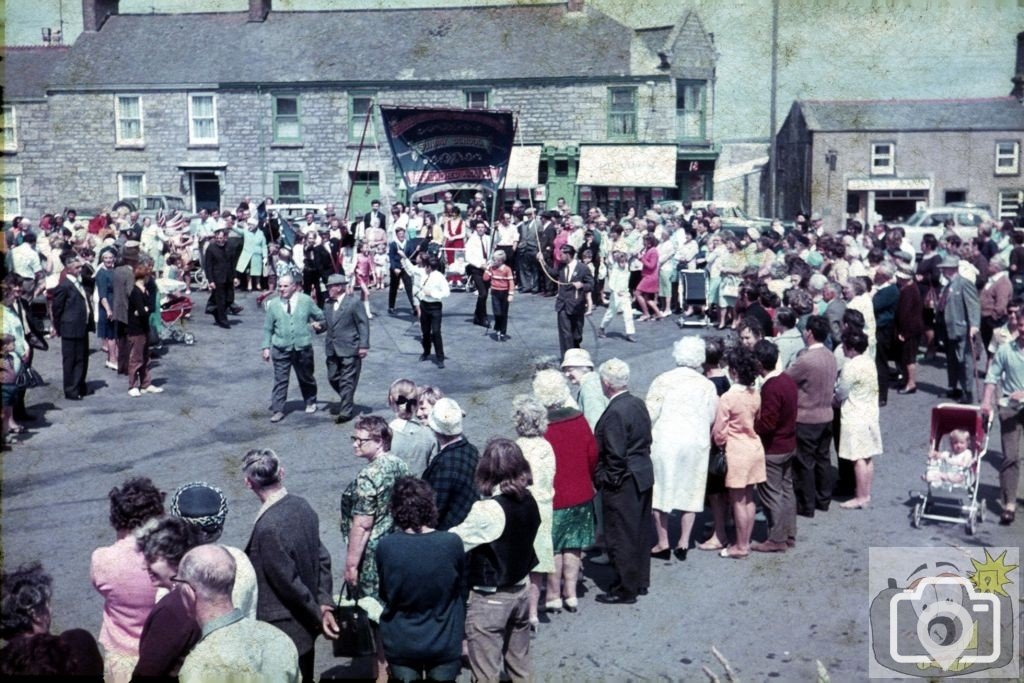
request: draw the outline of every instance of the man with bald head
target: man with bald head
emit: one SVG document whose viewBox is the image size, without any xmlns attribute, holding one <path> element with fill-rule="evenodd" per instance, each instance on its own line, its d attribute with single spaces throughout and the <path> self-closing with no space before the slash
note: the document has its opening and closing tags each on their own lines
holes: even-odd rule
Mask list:
<svg viewBox="0 0 1024 683">
<path fill-rule="evenodd" d="M 179 679 L 182 683 L 229 679 L 233 681 L 299 681 L 298 653 L 292 640 L 282 631 L 269 624 L 247 617 L 231 603 L 236 570 L 235 560 L 225 547 L 208 543 L 192 549 L 181 560 L 177 575 L 171 579 L 181 584 L 190 612 L 202 629 L 201 639 L 187 656 L 180 670 Z"/>
</svg>

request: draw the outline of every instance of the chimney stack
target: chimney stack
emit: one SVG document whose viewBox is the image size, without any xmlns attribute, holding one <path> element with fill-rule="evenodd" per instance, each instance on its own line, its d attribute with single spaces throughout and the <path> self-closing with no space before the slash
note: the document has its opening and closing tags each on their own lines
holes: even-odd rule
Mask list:
<svg viewBox="0 0 1024 683">
<path fill-rule="evenodd" d="M 1017 98 L 1019 101 L 1024 102 L 1024 32 L 1020 32 L 1017 36 L 1016 71 L 1014 77 L 1011 79 L 1014 85 L 1011 96 Z"/>
<path fill-rule="evenodd" d="M 583 12 L 584 8 L 584 0 L 567 0 L 567 12 L 572 13 L 576 13 Z"/>
<path fill-rule="evenodd" d="M 248 21 L 258 23 L 264 22 L 271 10 L 272 0 L 249 0 L 249 12 Z"/>
<path fill-rule="evenodd" d="M 89 32 L 98 32 L 110 15 L 115 15 L 119 13 L 119 0 L 82 0 L 83 30 Z"/>
</svg>

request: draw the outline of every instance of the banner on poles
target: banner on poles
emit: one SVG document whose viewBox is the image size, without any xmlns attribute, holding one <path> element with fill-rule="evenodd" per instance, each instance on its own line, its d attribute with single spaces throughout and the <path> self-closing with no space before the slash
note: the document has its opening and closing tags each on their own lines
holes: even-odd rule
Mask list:
<svg viewBox="0 0 1024 683">
<path fill-rule="evenodd" d="M 484 189 L 494 193 L 501 187 L 507 170 L 515 133 L 515 125 L 512 113 L 479 110 L 437 109 L 380 106 L 384 127 L 395 163 L 413 198 L 426 194 L 453 189 Z"/>
</svg>

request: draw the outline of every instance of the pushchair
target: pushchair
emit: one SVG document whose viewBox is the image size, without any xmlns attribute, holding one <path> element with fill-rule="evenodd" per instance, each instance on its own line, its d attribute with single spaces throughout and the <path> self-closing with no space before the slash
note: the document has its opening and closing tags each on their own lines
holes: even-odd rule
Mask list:
<svg viewBox="0 0 1024 683">
<path fill-rule="evenodd" d="M 445 248 L 440 250 L 442 259 L 446 259 L 450 253 L 453 260 L 446 265 L 446 270 L 445 274 L 450 287 L 454 291 L 467 291 L 469 282 L 466 273 L 465 248 L 460 248 L 456 249 L 450 248 Z"/>
<path fill-rule="evenodd" d="M 159 279 L 157 285 L 163 300 L 160 305 L 160 314 L 162 325 L 160 336 L 161 341 L 168 341 L 181 342 L 187 345 L 195 344 L 195 336 L 185 328 L 186 320 L 190 317 L 193 307 L 193 303 L 188 293 L 187 286 L 180 282 L 171 280 Z M 175 287 L 169 283 L 176 283 L 181 286 Z"/>
<path fill-rule="evenodd" d="M 929 481 L 925 493 L 910 493 L 916 501 L 910 516 L 913 528 L 920 528 L 923 520 L 929 520 L 965 524 L 967 534 L 974 535 L 978 524 L 984 521 L 985 500 L 978 501 L 980 463 L 987 453 L 991 420 L 984 415 L 978 406 L 944 403 L 932 408 L 931 418 L 930 449 L 940 450 L 943 438 L 955 430 L 965 430 L 970 436 L 970 446 L 974 454 L 973 460 L 964 469 L 964 475 L 960 481 Z"/>
</svg>

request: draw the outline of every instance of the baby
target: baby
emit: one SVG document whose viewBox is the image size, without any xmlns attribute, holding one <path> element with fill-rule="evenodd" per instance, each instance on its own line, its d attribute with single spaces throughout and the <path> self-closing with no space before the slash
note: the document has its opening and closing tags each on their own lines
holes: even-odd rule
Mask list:
<svg viewBox="0 0 1024 683">
<path fill-rule="evenodd" d="M 932 450 L 929 456 L 927 471 L 923 478 L 930 483 L 952 483 L 957 484 L 964 483 L 970 476 L 970 466 L 975 458 L 969 447 L 970 443 L 970 434 L 967 430 L 957 429 L 949 432 L 950 451 L 942 451 Z"/>
</svg>

